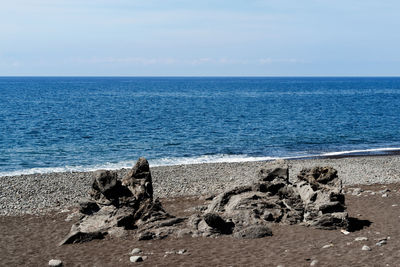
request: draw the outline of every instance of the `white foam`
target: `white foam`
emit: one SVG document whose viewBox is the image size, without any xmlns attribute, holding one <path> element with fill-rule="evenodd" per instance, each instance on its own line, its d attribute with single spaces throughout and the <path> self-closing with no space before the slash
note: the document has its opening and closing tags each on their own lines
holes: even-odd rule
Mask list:
<svg viewBox="0 0 400 267">
<path fill-rule="evenodd" d="M 377 148 L 371 149 L 355 150 L 341 151 L 333 152 L 329 152 L 321 154 L 320 156 L 333 156 L 349 154 L 362 153 L 376 152 L 395 151 L 400 151 L 400 148 L 397 148 L 393 147 L 391 148 Z"/>
<path fill-rule="evenodd" d="M 263 161 L 279 159 L 278 157 L 270 157 L 266 156 L 262 157 L 256 157 L 244 155 L 231 155 L 220 154 L 216 155 L 206 155 L 195 157 L 182 158 L 176 157 L 164 158 L 156 160 L 149 160 L 150 165 L 155 167 L 158 166 L 184 165 L 191 164 L 214 163 L 221 163 L 226 162 L 224 163 L 238 162 L 259 161 Z"/>
<path fill-rule="evenodd" d="M 125 168 L 130 168 L 137 162 L 134 160 L 130 161 L 125 161 L 116 163 L 112 163 L 108 162 L 103 164 L 99 164 L 87 166 L 71 166 L 55 167 L 33 168 L 21 170 L 6 172 L 0 172 L 0 176 L 15 176 L 20 175 L 39 174 L 61 172 L 85 172 L 99 170 L 101 169 L 114 170 Z"/>
<path fill-rule="evenodd" d="M 152 160 L 150 158 L 149 163 L 151 167 L 166 166 L 181 165 L 194 164 L 209 163 L 236 162 L 257 161 L 261 161 L 279 159 L 276 157 L 253 157 L 245 155 L 230 155 L 221 154 L 217 155 L 206 155 L 195 157 L 170 157 Z M 124 168 L 131 168 L 136 162 L 136 160 L 129 161 L 124 161 L 116 163 L 112 163 L 108 162 L 103 164 L 99 164 L 87 166 L 71 166 L 57 167 L 35 168 L 6 172 L 0 172 L 0 176 L 13 176 L 35 174 L 39 173 L 41 174 L 45 173 L 66 172 L 85 172 L 99 170 L 99 169 L 116 170 Z"/>
<path fill-rule="evenodd" d="M 169 157 L 158 159 L 149 160 L 150 167 L 181 165 L 209 163 L 227 163 L 242 162 L 265 161 L 284 159 L 297 159 L 315 157 L 337 156 L 342 155 L 360 153 L 380 152 L 391 151 L 400 151 L 400 148 L 396 147 L 390 147 L 388 148 L 378 148 L 358 150 L 353 150 L 329 152 L 318 154 L 310 154 L 296 155 L 285 157 L 275 157 L 263 156 L 257 157 L 245 155 L 228 155 L 224 154 L 210 155 L 206 155 L 194 157 Z M 41 174 L 45 173 L 66 172 L 82 172 L 93 171 L 101 169 L 114 170 L 125 168 L 131 168 L 136 162 L 136 160 L 131 160 L 114 163 L 106 162 L 106 163 L 87 166 L 69 166 L 57 167 L 35 168 L 5 172 L 0 172 L 0 176 L 13 176 L 35 174 L 39 173 Z"/>
</svg>

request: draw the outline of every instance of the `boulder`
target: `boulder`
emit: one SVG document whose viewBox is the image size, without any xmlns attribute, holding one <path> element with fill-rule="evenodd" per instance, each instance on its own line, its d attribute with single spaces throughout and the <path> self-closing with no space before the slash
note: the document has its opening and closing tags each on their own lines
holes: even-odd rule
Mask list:
<svg viewBox="0 0 400 267">
<path fill-rule="evenodd" d="M 318 228 L 327 229 L 348 228 L 348 215 L 346 211 L 345 198 L 342 189 L 342 183 L 337 175 L 337 171 L 331 167 L 315 167 L 311 169 L 304 169 L 299 173 L 297 182 L 296 183 L 297 190 L 304 204 L 304 224 L 317 227 Z"/>
<path fill-rule="evenodd" d="M 192 216 L 188 222 L 194 235 L 211 236 L 218 234 L 224 234 L 232 232 L 235 237 L 252 238 L 256 236 L 266 236 L 270 231 L 268 227 L 271 223 L 288 224 L 300 224 L 325 229 L 347 228 L 348 224 L 348 219 L 342 191 L 342 185 L 336 170 L 330 167 L 318 167 L 311 169 L 303 169 L 292 184 L 289 180 L 289 170 L 283 166 L 269 170 L 261 169 L 258 174 L 258 181 L 250 186 L 241 186 L 217 195 L 208 206 L 204 213 Z M 229 221 L 229 231 L 222 231 L 226 226 Z"/>
<path fill-rule="evenodd" d="M 140 158 L 132 169 L 124 178 L 120 180 L 115 172 L 107 171 L 95 171 L 92 186 L 89 192 L 90 198 L 80 201 L 80 207 L 81 219 L 71 227 L 71 231 L 60 244 L 79 243 L 102 238 L 109 234 L 116 236 L 123 236 L 126 234 L 125 230 L 137 229 L 139 234 L 157 228 L 157 231 L 151 232 L 146 236 L 162 237 L 171 232 L 171 227 L 183 221 L 183 219 L 172 216 L 165 211 L 158 199 L 153 200 L 153 192 L 151 174 L 148 162 L 145 158 Z"/>
</svg>

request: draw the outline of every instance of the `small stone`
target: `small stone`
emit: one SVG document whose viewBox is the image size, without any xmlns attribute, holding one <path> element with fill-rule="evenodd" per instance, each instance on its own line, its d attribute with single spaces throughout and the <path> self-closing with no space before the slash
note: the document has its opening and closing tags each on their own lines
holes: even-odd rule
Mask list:
<svg viewBox="0 0 400 267">
<path fill-rule="evenodd" d="M 59 267 L 63 265 L 62 261 L 57 259 L 51 259 L 48 264 L 50 266 L 55 267 Z"/>
<path fill-rule="evenodd" d="M 351 233 L 347 231 L 343 229 L 342 228 L 341 233 L 343 233 L 344 235 L 348 235 Z"/>
<path fill-rule="evenodd" d="M 368 246 L 364 245 L 361 250 L 366 251 L 371 251 L 371 248 Z"/>
<path fill-rule="evenodd" d="M 145 257 L 148 258 L 145 256 L 131 256 L 130 258 L 130 262 L 140 262 L 144 261 Z"/>
<path fill-rule="evenodd" d="M 361 188 L 354 188 L 352 194 L 353 196 L 357 196 L 361 194 L 362 190 Z"/>
<path fill-rule="evenodd" d="M 323 249 L 333 247 L 333 244 L 327 244 L 329 245 L 325 245 L 322 247 Z"/>
<path fill-rule="evenodd" d="M 399 205 L 397 204 L 393 204 L 392 207 L 397 207 Z"/>
<path fill-rule="evenodd" d="M 310 266 L 317 266 L 318 262 L 318 260 L 313 260 L 310 264 Z"/>
<path fill-rule="evenodd" d="M 383 198 L 388 197 L 388 194 L 386 193 L 385 192 L 382 196 Z"/>
<path fill-rule="evenodd" d="M 387 244 L 387 240 L 385 239 L 380 239 L 382 240 L 378 240 L 380 241 L 376 243 L 376 246 L 381 246 Z"/>
<path fill-rule="evenodd" d="M 137 254 L 142 253 L 142 250 L 139 248 L 134 248 L 130 253 L 130 255 L 134 255 Z"/>
<path fill-rule="evenodd" d="M 370 195 L 375 195 L 376 193 L 375 192 L 371 192 Z"/>
<path fill-rule="evenodd" d="M 379 192 L 383 194 L 386 193 L 390 192 L 390 189 L 386 189 L 388 188 L 384 189 L 380 191 Z"/>
<path fill-rule="evenodd" d="M 181 255 L 185 253 L 186 253 L 187 250 L 186 249 L 182 249 L 178 251 L 177 254 L 181 254 Z"/>
<path fill-rule="evenodd" d="M 366 237 L 359 237 L 355 238 L 355 241 L 368 241 L 368 238 Z"/>
</svg>

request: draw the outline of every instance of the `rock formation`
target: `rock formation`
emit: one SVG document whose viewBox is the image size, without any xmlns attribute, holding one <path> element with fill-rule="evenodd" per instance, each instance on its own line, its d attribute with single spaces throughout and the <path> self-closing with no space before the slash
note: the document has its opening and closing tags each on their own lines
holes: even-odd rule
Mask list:
<svg viewBox="0 0 400 267">
<path fill-rule="evenodd" d="M 317 167 L 310 169 L 303 169 L 293 181 L 289 181 L 289 168 L 281 167 L 267 170 L 261 169 L 258 174 L 258 181 L 252 185 L 238 187 L 215 196 L 208 205 L 189 218 L 176 218 L 165 211 L 159 201 L 153 199 L 153 190 L 151 174 L 147 160 L 141 157 L 130 172 L 122 179 L 118 179 L 116 173 L 109 171 L 97 171 L 89 193 L 90 198 L 80 202 L 80 209 L 81 219 L 72 227 L 70 232 L 61 244 L 77 243 L 102 238 L 107 234 L 120 236 L 124 234 L 126 230 L 134 230 L 139 240 L 144 240 L 162 238 L 172 234 L 179 236 L 183 234 L 190 234 L 194 236 L 205 236 L 232 235 L 237 238 L 256 238 L 273 235 L 269 227 L 273 223 L 286 224 L 300 224 L 325 229 L 348 228 L 348 221 L 341 181 L 337 175 L 337 171 L 331 167 Z M 181 223 L 187 220 L 186 227 Z"/>
<path fill-rule="evenodd" d="M 269 170 L 261 169 L 258 175 L 259 181 L 251 186 L 238 187 L 220 194 L 213 199 L 203 214 L 193 215 L 188 222 L 193 231 L 194 235 L 211 236 L 222 234 L 232 234 L 239 238 L 250 238 L 261 237 L 272 234 L 268 227 L 271 223 L 290 224 L 299 224 L 325 229 L 347 228 L 348 220 L 341 183 L 336 171 L 330 167 L 318 167 L 311 169 L 303 169 L 293 184 L 289 180 L 288 168 L 277 168 Z"/>
<path fill-rule="evenodd" d="M 315 167 L 311 169 L 304 169 L 299 173 L 296 185 L 297 190 L 304 204 L 304 218 L 303 220 L 306 225 L 313 226 L 324 229 L 344 228 L 348 228 L 348 217 L 345 205 L 345 198 L 342 189 L 342 181 L 338 178 L 336 170 L 330 167 Z"/>
<path fill-rule="evenodd" d="M 145 158 L 140 158 L 130 172 L 122 180 L 118 179 L 116 173 L 109 171 L 97 171 L 89 194 L 90 198 L 80 202 L 80 212 L 82 216 L 78 223 L 73 225 L 70 232 L 60 244 L 78 243 L 102 238 L 108 234 L 122 233 L 126 230 L 136 229 L 143 239 L 156 238 L 161 238 L 167 235 L 172 230 L 168 228 L 183 221 L 184 219 L 174 217 L 165 212 L 157 198 L 153 201 L 153 195 L 152 180 L 148 162 Z"/>
</svg>

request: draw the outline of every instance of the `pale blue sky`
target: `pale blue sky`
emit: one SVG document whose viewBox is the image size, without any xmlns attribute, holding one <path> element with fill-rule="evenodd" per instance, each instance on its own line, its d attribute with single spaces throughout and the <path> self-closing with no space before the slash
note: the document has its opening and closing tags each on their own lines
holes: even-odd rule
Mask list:
<svg viewBox="0 0 400 267">
<path fill-rule="evenodd" d="M 382 1 L 360 0 L 306 0 L 302 1 L 278 0 L 217 1 L 113 0 L 0 0 L 0 76 L 15 75 L 93 75 L 166 76 L 191 76 L 250 76 L 345 75 L 400 75 L 400 1 L 390 0 Z"/>
</svg>

